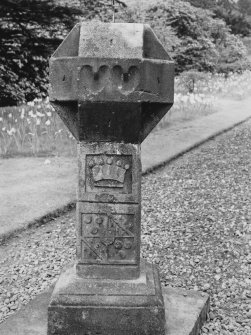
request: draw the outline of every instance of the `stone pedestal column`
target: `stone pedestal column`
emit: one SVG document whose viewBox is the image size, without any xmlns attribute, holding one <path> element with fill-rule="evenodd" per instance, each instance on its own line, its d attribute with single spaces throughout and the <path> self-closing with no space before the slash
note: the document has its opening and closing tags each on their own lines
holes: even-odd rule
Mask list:
<svg viewBox="0 0 251 335">
<path fill-rule="evenodd" d="M 140 144 L 173 104 L 173 63 L 149 27 L 141 24 L 103 24 L 95 22 L 78 24 L 52 57 L 50 66 L 51 80 L 51 101 L 56 110 L 78 141 L 78 159 L 79 165 L 77 211 L 77 262 L 60 276 L 53 293 L 48 311 L 48 335 L 164 335 L 166 329 L 165 310 L 157 268 L 140 259 L 141 199 L 141 169 Z"/>
<path fill-rule="evenodd" d="M 78 231 L 77 256 L 78 260 L 77 271 L 80 275 L 90 278 L 119 279 L 135 279 L 139 277 L 140 273 L 140 214 L 141 210 L 140 199 L 141 162 L 140 161 L 140 145 L 111 142 L 100 143 L 94 142 L 89 143 L 85 142 L 80 142 L 79 147 L 79 181 L 78 204 Z"/>
</svg>

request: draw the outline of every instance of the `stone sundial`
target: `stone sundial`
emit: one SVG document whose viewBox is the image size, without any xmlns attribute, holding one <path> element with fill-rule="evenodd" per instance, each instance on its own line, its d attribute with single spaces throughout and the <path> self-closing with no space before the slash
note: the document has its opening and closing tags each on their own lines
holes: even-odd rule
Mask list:
<svg viewBox="0 0 251 335">
<path fill-rule="evenodd" d="M 50 102 L 78 142 L 78 166 L 77 225 L 77 263 L 62 273 L 53 292 L 48 311 L 48 335 L 164 335 L 166 331 L 165 308 L 157 269 L 140 258 L 141 202 L 141 168 L 140 145 L 155 126 L 172 106 L 174 94 L 174 64 L 148 25 L 120 23 L 83 22 L 76 25 L 50 59 Z"/>
</svg>

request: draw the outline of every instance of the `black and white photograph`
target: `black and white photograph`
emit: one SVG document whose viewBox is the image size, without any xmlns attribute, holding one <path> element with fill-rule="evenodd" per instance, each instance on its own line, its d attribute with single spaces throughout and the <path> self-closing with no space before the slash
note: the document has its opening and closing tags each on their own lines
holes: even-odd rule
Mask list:
<svg viewBox="0 0 251 335">
<path fill-rule="evenodd" d="M 251 0 L 0 0 L 0 335 L 251 335 L 251 49 Z"/>
</svg>

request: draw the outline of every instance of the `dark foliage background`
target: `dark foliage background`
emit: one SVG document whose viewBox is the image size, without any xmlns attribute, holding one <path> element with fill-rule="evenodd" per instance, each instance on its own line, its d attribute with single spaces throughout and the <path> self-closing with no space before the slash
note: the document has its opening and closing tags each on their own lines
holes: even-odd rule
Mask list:
<svg viewBox="0 0 251 335">
<path fill-rule="evenodd" d="M 47 77 L 48 57 L 59 44 L 62 39 L 72 27 L 77 19 L 77 15 L 81 13 L 79 9 L 62 6 L 57 6 L 49 0 L 21 0 L 15 1 L 5 0 L 1 0 L 0 5 L 0 34 L 1 38 L 0 51 L 0 106 L 13 105 L 31 100 L 38 96 L 42 96 L 47 94 Z"/>
<path fill-rule="evenodd" d="M 248 17 L 251 13 L 248 14 L 247 8 L 250 7 L 251 9 L 251 0 L 239 0 L 238 2 L 231 0 L 183 0 L 185 1 L 189 1 L 193 6 L 202 8 L 209 9 L 214 13 L 215 17 L 219 18 L 224 20 L 230 28 L 230 31 L 235 34 L 240 34 L 246 36 L 250 34 L 251 25 L 250 18 Z"/>
<path fill-rule="evenodd" d="M 113 14 L 112 0 L 77 0 L 73 1 L 61 0 L 54 1 L 48 0 L 1 0 L 0 5 L 0 106 L 17 105 L 38 97 L 43 97 L 47 95 L 48 81 L 48 58 L 73 26 L 80 18 L 86 20 L 96 19 L 111 22 Z M 250 20 L 250 0 L 239 0 L 238 5 L 230 0 L 189 0 L 189 2 L 180 0 L 167 0 L 149 2 L 149 6 L 140 9 L 129 10 L 123 1 L 116 0 L 115 12 L 117 21 L 136 22 L 146 22 L 150 24 L 175 60 L 177 73 L 190 70 L 217 72 L 241 71 L 249 67 L 246 56 L 246 50 L 239 36 L 249 36 L 251 31 Z"/>
<path fill-rule="evenodd" d="M 133 22 L 142 21 L 149 23 L 165 47 L 174 59 L 176 63 L 176 73 L 178 74 L 184 71 L 194 70 L 198 71 L 221 72 L 226 73 L 239 71 L 240 72 L 251 67 L 247 57 L 247 51 L 239 35 L 231 33 L 231 28 L 224 20 L 216 16 L 214 11 L 200 7 L 191 5 L 189 2 L 176 0 L 159 0 L 145 8 L 144 10 L 122 13 L 120 19 Z M 206 7 L 210 7 L 208 2 Z M 211 4 L 215 1 L 211 0 Z"/>
</svg>

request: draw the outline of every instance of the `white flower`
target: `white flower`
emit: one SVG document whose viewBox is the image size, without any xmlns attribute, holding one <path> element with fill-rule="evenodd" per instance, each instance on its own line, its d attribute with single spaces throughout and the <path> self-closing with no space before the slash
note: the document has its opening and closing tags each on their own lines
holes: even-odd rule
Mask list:
<svg viewBox="0 0 251 335">
<path fill-rule="evenodd" d="M 49 97 L 47 96 L 45 100 L 45 103 L 48 104 L 49 102 Z"/>
<path fill-rule="evenodd" d="M 11 118 L 12 116 L 11 112 L 10 114 L 9 112 L 8 117 Z"/>
<path fill-rule="evenodd" d="M 51 164 L 51 161 L 48 159 L 47 158 L 44 162 L 45 165 L 47 165 Z"/>
<path fill-rule="evenodd" d="M 189 96 L 185 95 L 181 97 L 180 101 L 184 103 L 187 103 L 188 99 L 188 97 Z"/>
<path fill-rule="evenodd" d="M 36 125 L 40 125 L 41 121 L 42 120 L 38 119 L 36 121 Z"/>
<path fill-rule="evenodd" d="M 6 131 L 6 127 L 4 127 L 3 126 L 2 131 Z"/>
<path fill-rule="evenodd" d="M 68 137 L 71 139 L 75 139 L 73 135 L 68 131 Z"/>
<path fill-rule="evenodd" d="M 181 100 L 182 96 L 180 93 L 178 93 L 174 95 L 174 100 L 175 102 L 179 102 Z"/>
<path fill-rule="evenodd" d="M 12 127 L 9 131 L 8 129 L 7 132 L 11 137 L 15 132 L 16 134 L 16 129 Z"/>
<path fill-rule="evenodd" d="M 4 121 L 3 120 L 2 116 L 1 118 L 0 116 L 0 122 Z"/>
<path fill-rule="evenodd" d="M 23 119 L 24 118 L 25 110 L 23 107 L 21 110 L 21 114 L 20 118 Z"/>
<path fill-rule="evenodd" d="M 45 123 L 45 125 L 49 126 L 51 124 L 50 120 L 47 120 Z"/>
<path fill-rule="evenodd" d="M 35 115 L 31 109 L 28 113 L 29 116 L 33 118 L 37 117 L 36 116 L 36 113 Z"/>
<path fill-rule="evenodd" d="M 50 117 L 52 116 L 52 114 L 49 110 L 49 112 L 47 112 L 47 116 Z"/>
<path fill-rule="evenodd" d="M 34 101 L 31 101 L 26 104 L 29 106 L 34 106 Z"/>
<path fill-rule="evenodd" d="M 195 101 L 195 96 L 191 94 L 189 97 L 189 101 L 192 105 L 193 104 L 197 101 Z"/>
<path fill-rule="evenodd" d="M 40 117 L 43 117 L 45 115 L 43 113 L 37 112 L 36 115 Z"/>
</svg>

